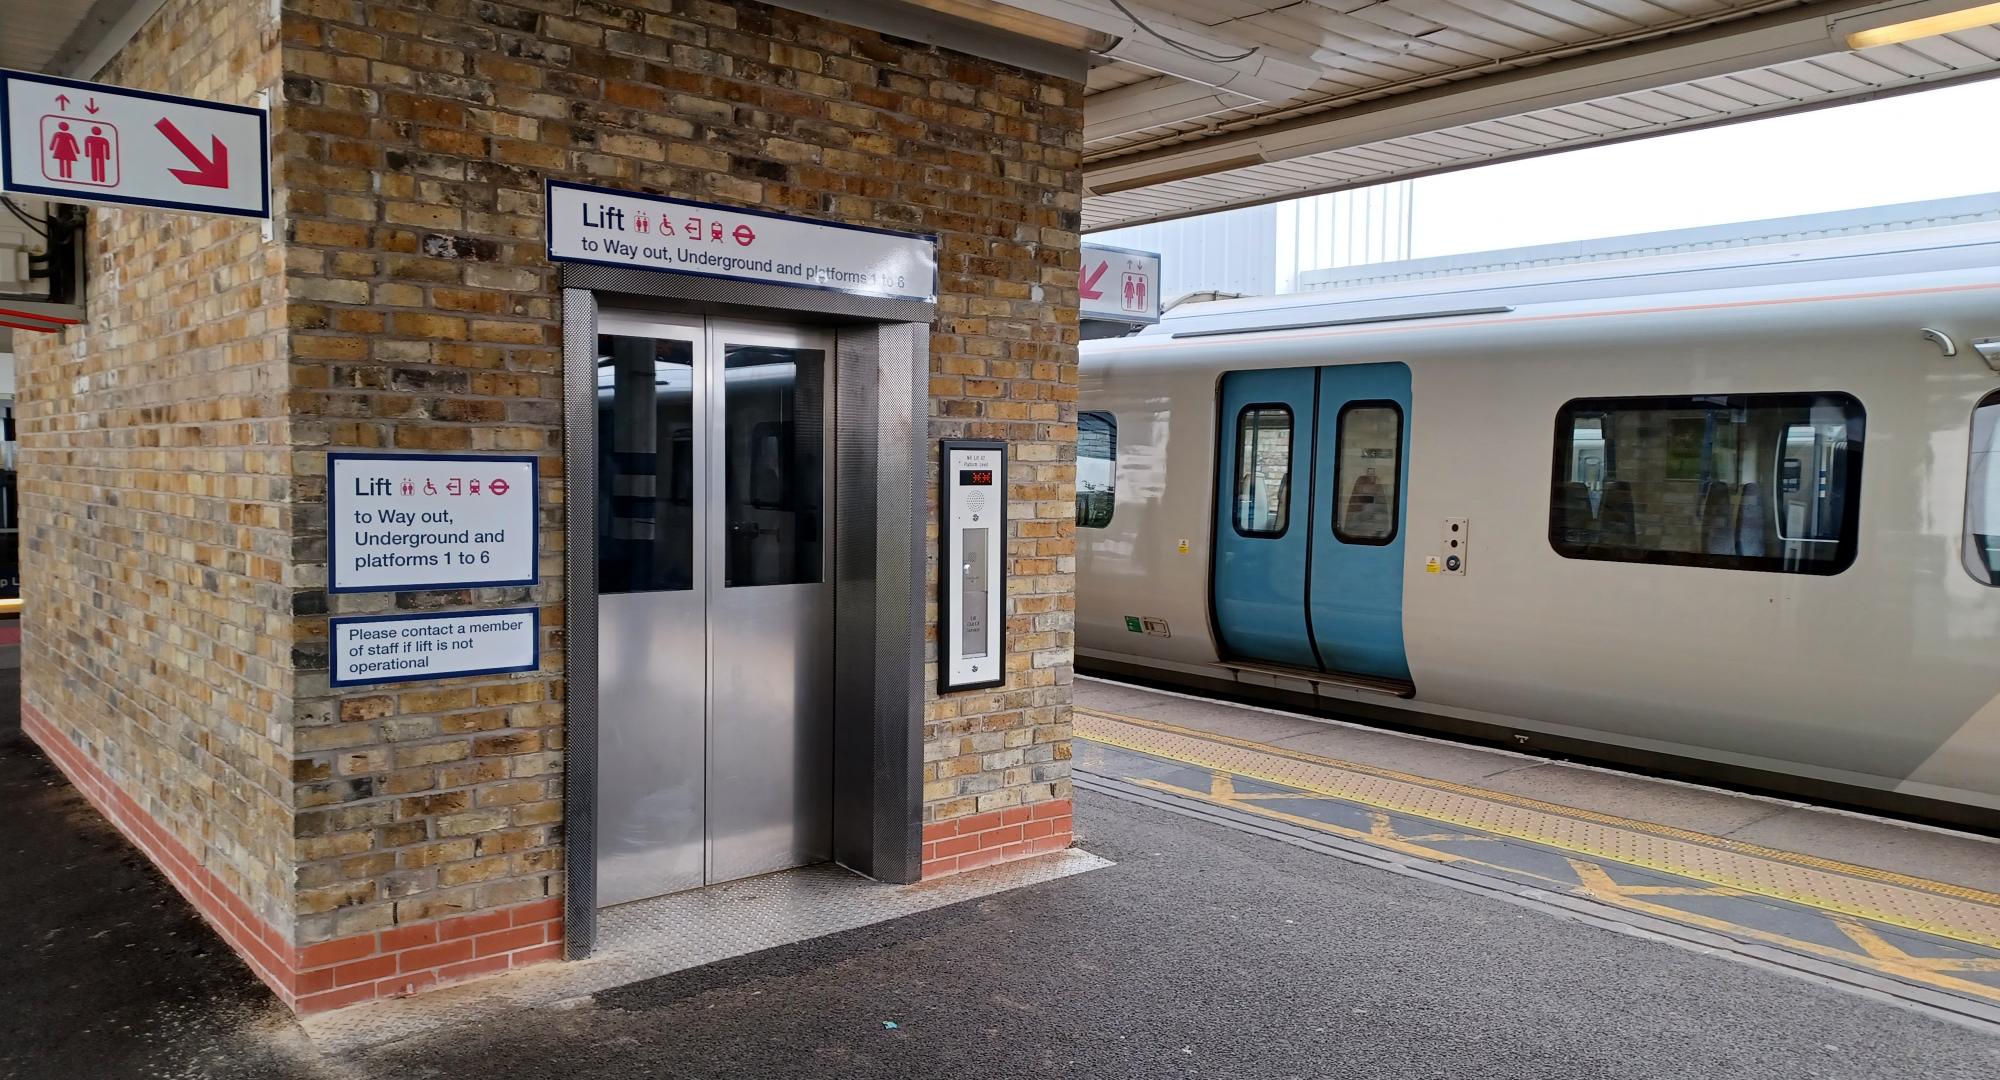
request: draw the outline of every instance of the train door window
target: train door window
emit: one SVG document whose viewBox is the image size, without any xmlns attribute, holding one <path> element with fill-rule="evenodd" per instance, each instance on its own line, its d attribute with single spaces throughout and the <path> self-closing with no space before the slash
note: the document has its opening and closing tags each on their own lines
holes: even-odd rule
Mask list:
<svg viewBox="0 0 2000 1080">
<path fill-rule="evenodd" d="M 1088 411 L 1079 413 L 1078 422 L 1076 520 L 1078 527 L 1100 529 L 1110 525 L 1114 511 L 1117 429 L 1115 416 L 1109 412 Z"/>
<path fill-rule="evenodd" d="M 1346 543 L 1384 545 L 1393 541 L 1396 531 L 1403 412 L 1394 402 L 1348 402 L 1337 417 L 1336 482 L 1333 528 L 1337 538 Z"/>
<path fill-rule="evenodd" d="M 2000 390 L 1982 398 L 1973 412 L 1964 531 L 1963 561 L 1968 572 L 1976 581 L 1989 586 L 2000 586 Z"/>
<path fill-rule="evenodd" d="M 1248 537 L 1276 538 L 1283 535 L 1288 527 L 1293 417 L 1291 409 L 1281 403 L 1245 405 L 1237 419 L 1233 525 L 1239 534 Z"/>
<path fill-rule="evenodd" d="M 1549 527 L 1550 542 L 1559 554 L 1573 558 L 1826 575 L 1843 571 L 1855 559 L 1864 411 L 1856 400 L 1840 392 L 1573 400 L 1558 413 Z"/>
</svg>

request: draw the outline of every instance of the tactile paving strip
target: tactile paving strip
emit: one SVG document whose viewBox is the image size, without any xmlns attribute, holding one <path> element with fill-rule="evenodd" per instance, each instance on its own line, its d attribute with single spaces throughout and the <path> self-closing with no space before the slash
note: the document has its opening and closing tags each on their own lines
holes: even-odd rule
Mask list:
<svg viewBox="0 0 2000 1080">
<path fill-rule="evenodd" d="M 1111 865 L 1107 860 L 1076 848 L 913 885 L 884 885 L 827 863 L 604 909 L 600 916 L 597 952 L 586 960 L 547 964 L 411 997 L 379 1001 L 301 1019 L 301 1027 L 322 1050 L 338 1055 L 525 1008 L 556 1005 L 629 984 L 749 953 L 824 936 Z"/>
<path fill-rule="evenodd" d="M 1074 713 L 1075 734 L 1093 741 L 1496 835 L 1514 838 L 1988 947 L 2000 947 L 2000 896 L 1975 889 L 1751 845 L 1672 827 L 1636 821 L 1183 728 L 1161 722 L 1079 708 Z"/>
</svg>

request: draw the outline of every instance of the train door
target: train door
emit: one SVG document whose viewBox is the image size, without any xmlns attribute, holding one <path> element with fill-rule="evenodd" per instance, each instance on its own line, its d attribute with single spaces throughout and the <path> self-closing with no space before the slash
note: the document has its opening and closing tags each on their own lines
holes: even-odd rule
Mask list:
<svg viewBox="0 0 2000 1080">
<path fill-rule="evenodd" d="M 1371 678 L 1407 681 L 1401 622 L 1405 470 L 1408 444 L 1409 371 L 1402 363 L 1227 373 L 1222 380 L 1217 515 L 1212 600 L 1220 643 L 1227 657 Z"/>
<path fill-rule="evenodd" d="M 598 735 L 597 887 L 599 904 L 608 905 L 827 859 L 831 844 L 831 590 L 828 573 L 831 342 L 817 330 L 695 318 L 603 312 L 598 321 Z"/>
<path fill-rule="evenodd" d="M 1308 589 L 1312 633 L 1323 665 L 1328 671 L 1396 680 L 1409 679 L 1402 632 L 1404 552 L 1405 463 L 1409 441 L 1410 372 L 1405 364 L 1390 363 L 1331 367 L 1320 369 L 1314 480 L 1316 509 Z"/>
<path fill-rule="evenodd" d="M 1313 536 L 1310 505 L 1317 374 L 1312 368 L 1227 373 L 1221 384 L 1221 428 L 1212 599 L 1217 629 L 1225 651 L 1231 655 L 1302 667 L 1319 667 L 1310 636 L 1304 587 Z"/>
</svg>

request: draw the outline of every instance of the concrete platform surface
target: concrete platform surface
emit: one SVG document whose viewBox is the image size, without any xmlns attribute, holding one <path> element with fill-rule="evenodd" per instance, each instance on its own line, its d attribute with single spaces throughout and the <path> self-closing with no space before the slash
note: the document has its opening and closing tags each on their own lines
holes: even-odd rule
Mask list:
<svg viewBox="0 0 2000 1080">
<path fill-rule="evenodd" d="M 15 913 L 0 943 L 11 1008 L 0 1014 L 0 1076 L 296 1080 L 630 1078 L 1174 1078 L 1674 1078 L 1863 1077 L 1985 1080 L 2000 1073 L 2000 1037 L 1817 983 L 1605 929 L 1085 790 L 1077 800 L 1085 847 L 1116 865 L 612 989 L 561 1006 L 520 1008 L 343 1056 L 316 1047 L 141 861 L 17 738 L 0 743 L 0 799 L 24 873 L 0 878 L 0 894 Z"/>
</svg>

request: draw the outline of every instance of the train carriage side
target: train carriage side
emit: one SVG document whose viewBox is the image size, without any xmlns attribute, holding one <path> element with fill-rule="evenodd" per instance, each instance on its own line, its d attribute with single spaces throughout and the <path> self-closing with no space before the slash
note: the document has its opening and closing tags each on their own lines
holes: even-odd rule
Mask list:
<svg viewBox="0 0 2000 1080">
<path fill-rule="evenodd" d="M 2000 284 L 1985 270 L 1952 271 L 1529 305 L 1485 315 L 1184 338 L 1161 334 L 1095 344 L 1085 358 L 1081 410 L 1107 415 L 1116 428 L 1115 491 L 1102 527 L 1079 527 L 1079 663 L 1116 663 L 1190 681 L 1284 688 L 1336 708 L 1413 710 L 1410 720 L 1594 745 L 1625 761 L 1663 755 L 1812 792 L 1894 795 L 1976 810 L 1984 823 L 2000 802 L 2000 597 L 1961 567 L 1972 413 L 2000 382 L 1962 343 L 2000 332 Z M 1231 556 L 1260 539 L 1274 551 L 1301 529 L 1317 550 L 1331 544 L 1362 464 L 1337 462 L 1338 423 L 1301 426 L 1315 380 L 1402 371 L 1408 388 L 1372 398 L 1403 413 L 1395 498 L 1392 562 L 1345 581 L 1307 573 L 1312 554 L 1233 565 Z M 1387 578 L 1399 587 L 1395 649 L 1407 672 L 1359 663 L 1326 642 L 1312 605 L 1341 603 Z M 1280 469 L 1241 468 L 1280 424 L 1284 402 L 1293 415 L 1285 451 L 1296 479 L 1278 512 Z M 1464 575 L 1429 569 L 1452 521 L 1465 522 Z M 1941 326 L 1962 344 L 1950 360 L 1917 331 Z M 1382 684 L 1286 677 L 1285 670 L 1375 676 Z M 1383 692 L 1406 680 L 1407 702 Z"/>
</svg>

